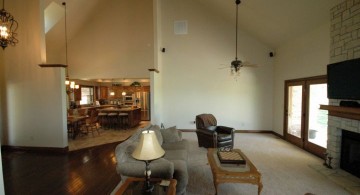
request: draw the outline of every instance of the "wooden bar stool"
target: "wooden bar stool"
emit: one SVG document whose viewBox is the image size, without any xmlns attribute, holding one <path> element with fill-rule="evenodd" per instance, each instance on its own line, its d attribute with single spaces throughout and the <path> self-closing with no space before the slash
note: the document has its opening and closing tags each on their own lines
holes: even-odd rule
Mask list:
<svg viewBox="0 0 360 195">
<path fill-rule="evenodd" d="M 107 116 L 109 114 L 102 112 L 100 113 L 98 113 L 98 120 L 100 124 L 100 126 L 104 128 L 105 129 L 107 129 L 108 125 Z"/>
<path fill-rule="evenodd" d="M 129 114 L 127 113 L 122 112 L 118 114 L 120 115 L 119 116 L 120 128 L 125 129 L 127 129 L 129 121 Z"/>
<path fill-rule="evenodd" d="M 111 129 L 115 129 L 116 127 L 116 126 L 118 119 L 117 120 L 118 116 L 117 118 L 118 114 L 116 113 L 109 113 L 107 116 L 108 121 L 109 125 L 109 126 Z"/>
</svg>

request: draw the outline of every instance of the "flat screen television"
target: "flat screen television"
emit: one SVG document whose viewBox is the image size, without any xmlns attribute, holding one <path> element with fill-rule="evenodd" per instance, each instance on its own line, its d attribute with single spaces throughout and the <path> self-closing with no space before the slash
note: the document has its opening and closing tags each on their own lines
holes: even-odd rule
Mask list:
<svg viewBox="0 0 360 195">
<path fill-rule="evenodd" d="M 359 59 L 349 60 L 327 65 L 328 88 L 328 99 L 343 99 L 356 100 L 360 100 L 360 57 Z"/>
</svg>

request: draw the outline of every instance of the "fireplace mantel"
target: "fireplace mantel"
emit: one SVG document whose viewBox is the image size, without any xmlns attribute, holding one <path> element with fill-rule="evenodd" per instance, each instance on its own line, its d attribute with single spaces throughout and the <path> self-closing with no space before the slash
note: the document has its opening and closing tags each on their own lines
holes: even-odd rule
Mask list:
<svg viewBox="0 0 360 195">
<path fill-rule="evenodd" d="M 348 107 L 339 106 L 327 105 L 320 105 L 320 109 L 324 110 L 328 110 L 329 112 L 329 114 L 327 115 L 335 116 L 343 118 L 353 119 L 356 120 L 360 120 L 360 108 Z"/>
</svg>

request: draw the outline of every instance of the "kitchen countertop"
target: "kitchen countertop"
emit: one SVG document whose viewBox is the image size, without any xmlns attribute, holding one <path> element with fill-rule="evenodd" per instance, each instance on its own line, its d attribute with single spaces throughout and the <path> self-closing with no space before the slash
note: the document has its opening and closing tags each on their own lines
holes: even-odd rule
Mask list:
<svg viewBox="0 0 360 195">
<path fill-rule="evenodd" d="M 133 109 L 137 109 L 135 108 L 130 107 L 132 106 L 128 107 L 123 107 L 119 108 L 119 105 L 115 105 L 107 104 L 106 105 L 94 106 L 85 106 L 78 108 L 72 110 L 90 109 L 103 109 L 107 108 L 114 107 L 117 109 L 126 109 L 130 110 Z"/>
<path fill-rule="evenodd" d="M 131 111 L 136 110 L 141 108 L 115 108 L 109 107 L 107 108 L 99 109 L 99 111 Z"/>
</svg>

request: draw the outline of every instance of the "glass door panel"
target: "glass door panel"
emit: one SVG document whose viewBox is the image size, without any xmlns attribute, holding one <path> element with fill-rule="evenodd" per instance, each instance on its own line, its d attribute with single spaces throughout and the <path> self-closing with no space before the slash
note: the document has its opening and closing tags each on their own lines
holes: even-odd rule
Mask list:
<svg viewBox="0 0 360 195">
<path fill-rule="evenodd" d="M 322 147 L 325 148 L 327 147 L 327 133 L 328 115 L 328 111 L 326 110 L 321 110 L 319 109 L 320 105 L 328 105 L 329 100 L 327 98 L 327 84 L 310 84 L 309 89 L 309 102 L 308 129 L 308 141 L 312 143 Z"/>
<path fill-rule="evenodd" d="M 301 138 L 302 132 L 301 133 L 302 115 L 302 99 L 303 93 L 302 95 L 303 90 L 303 86 L 301 85 L 299 86 L 289 86 L 288 89 L 288 105 L 287 132 L 288 134 Z"/>
</svg>

